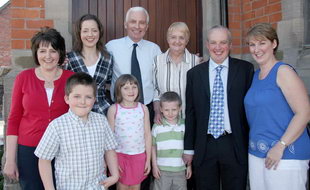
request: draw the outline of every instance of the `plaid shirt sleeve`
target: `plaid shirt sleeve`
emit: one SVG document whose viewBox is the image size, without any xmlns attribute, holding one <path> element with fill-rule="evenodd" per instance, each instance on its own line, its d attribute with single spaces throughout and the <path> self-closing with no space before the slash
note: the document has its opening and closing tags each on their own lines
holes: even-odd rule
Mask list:
<svg viewBox="0 0 310 190">
<path fill-rule="evenodd" d="M 104 122 L 103 120 L 105 131 L 105 145 L 104 149 L 107 150 L 112 150 L 116 149 L 117 144 L 114 134 L 111 129 L 106 118 L 104 116 Z"/>
<path fill-rule="evenodd" d="M 48 160 L 52 160 L 57 154 L 59 150 L 60 141 L 59 140 L 59 135 L 56 128 L 55 122 L 51 122 L 49 125 L 42 138 L 34 153 L 35 155 L 41 159 Z"/>
</svg>

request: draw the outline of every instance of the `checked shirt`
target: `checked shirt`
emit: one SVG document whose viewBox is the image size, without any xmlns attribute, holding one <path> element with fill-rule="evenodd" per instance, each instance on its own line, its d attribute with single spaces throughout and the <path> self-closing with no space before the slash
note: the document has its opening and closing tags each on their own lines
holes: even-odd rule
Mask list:
<svg viewBox="0 0 310 190">
<path fill-rule="evenodd" d="M 100 59 L 97 66 L 95 73 L 93 77 L 97 84 L 97 92 L 96 101 L 92 110 L 93 111 L 98 113 L 105 114 L 110 105 L 106 99 L 105 94 L 105 84 L 111 82 L 113 69 L 113 60 L 111 55 L 107 57 L 104 57 L 101 52 L 100 57 Z M 64 66 L 64 69 L 69 70 L 76 72 L 84 72 L 89 74 L 89 73 L 85 64 L 84 64 L 82 56 L 76 52 L 72 51 L 67 54 L 69 61 L 69 63 Z"/>
<path fill-rule="evenodd" d="M 57 190 L 101 190 L 100 182 L 106 178 L 104 157 L 105 151 L 115 149 L 117 144 L 112 131 L 108 124 L 106 117 L 100 114 L 91 111 L 88 116 L 88 120 L 84 122 L 70 110 L 67 113 L 57 118 L 50 123 L 40 142 L 35 151 L 35 155 L 41 159 L 47 160 L 51 160 L 55 158 L 55 173 Z"/>
</svg>

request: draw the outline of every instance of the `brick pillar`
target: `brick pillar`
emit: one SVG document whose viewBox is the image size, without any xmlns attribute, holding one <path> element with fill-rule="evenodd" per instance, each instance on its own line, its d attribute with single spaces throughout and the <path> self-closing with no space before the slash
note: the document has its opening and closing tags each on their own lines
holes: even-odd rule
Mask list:
<svg viewBox="0 0 310 190">
<path fill-rule="evenodd" d="M 54 27 L 54 21 L 50 19 L 45 19 L 45 0 L 11 0 L 11 42 L 10 40 L 12 54 L 12 70 L 9 74 L 4 77 L 4 110 L 5 130 L 7 126 L 7 118 L 9 114 L 11 95 L 12 88 L 15 77 L 20 71 L 26 68 L 33 67 L 33 61 L 30 49 L 31 45 L 30 40 L 33 35 L 42 27 L 47 26 Z M 19 184 L 17 182 L 13 182 L 5 178 L 4 190 L 20 190 Z M 3 164 L 5 161 L 3 157 Z"/>
</svg>

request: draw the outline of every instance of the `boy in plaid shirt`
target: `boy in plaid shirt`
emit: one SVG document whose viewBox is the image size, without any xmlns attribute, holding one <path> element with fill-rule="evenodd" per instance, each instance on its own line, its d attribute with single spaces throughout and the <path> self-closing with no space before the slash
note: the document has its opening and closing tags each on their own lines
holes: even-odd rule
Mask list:
<svg viewBox="0 0 310 190">
<path fill-rule="evenodd" d="M 107 188 L 117 182 L 119 177 L 116 154 L 114 150 L 116 147 L 116 142 L 106 119 L 103 115 L 91 111 L 95 101 L 96 89 L 96 84 L 90 75 L 83 73 L 76 73 L 67 80 L 65 91 L 65 100 L 70 108 L 67 113 L 57 118 L 50 123 L 37 148 L 35 154 L 39 159 L 39 170 L 45 189 L 70 190 L 84 190 L 88 189 L 95 190 L 101 190 Z M 51 162 L 55 157 L 55 167 L 56 189 L 53 182 Z M 105 160 L 112 176 L 107 177 L 105 173 Z"/>
</svg>

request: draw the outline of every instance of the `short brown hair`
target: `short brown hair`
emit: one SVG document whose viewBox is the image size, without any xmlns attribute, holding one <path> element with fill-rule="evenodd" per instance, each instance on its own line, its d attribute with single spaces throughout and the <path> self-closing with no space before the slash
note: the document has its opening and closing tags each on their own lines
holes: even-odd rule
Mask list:
<svg viewBox="0 0 310 190">
<path fill-rule="evenodd" d="M 279 44 L 279 39 L 276 31 L 272 26 L 271 24 L 267 23 L 258 23 L 248 30 L 246 38 L 247 42 L 249 42 L 249 39 L 252 38 L 259 40 L 266 39 L 267 39 L 272 42 L 276 41 L 277 45 L 274 49 L 274 51 L 273 53 L 275 54 L 278 48 Z"/>
<path fill-rule="evenodd" d="M 40 65 L 40 64 L 37 57 L 37 52 L 40 46 L 40 44 L 46 46 L 47 46 L 50 44 L 59 54 L 59 61 L 58 65 L 62 65 L 64 61 L 66 56 L 66 52 L 65 41 L 64 39 L 59 32 L 55 29 L 47 27 L 43 27 L 40 31 L 33 36 L 31 40 L 31 48 L 33 57 L 36 65 Z"/>
<path fill-rule="evenodd" d="M 115 99 L 116 103 L 121 103 L 123 99 L 122 95 L 121 94 L 121 88 L 128 82 L 132 84 L 132 83 L 136 85 L 137 85 L 138 89 L 138 94 L 135 100 L 135 102 L 138 102 L 140 98 L 140 91 L 141 89 L 139 85 L 138 81 L 133 75 L 127 74 L 123 74 L 116 80 L 115 85 L 114 91 L 115 93 Z"/>
<path fill-rule="evenodd" d="M 177 93 L 172 91 L 168 91 L 161 95 L 160 100 L 160 106 L 162 106 L 162 103 L 165 102 L 178 102 L 179 108 L 182 104 L 182 101 L 180 97 Z"/>
<path fill-rule="evenodd" d="M 94 97 L 96 97 L 97 89 L 97 85 L 94 79 L 88 74 L 84 72 L 79 72 L 72 75 L 67 79 L 65 87 L 65 95 L 68 96 L 69 96 L 72 91 L 73 88 L 77 85 L 91 86 L 93 89 L 94 93 Z"/>
</svg>

